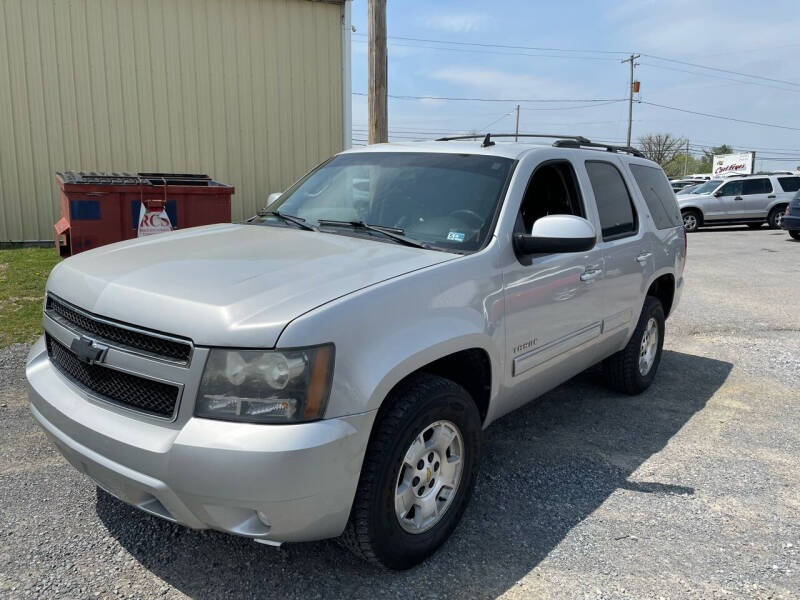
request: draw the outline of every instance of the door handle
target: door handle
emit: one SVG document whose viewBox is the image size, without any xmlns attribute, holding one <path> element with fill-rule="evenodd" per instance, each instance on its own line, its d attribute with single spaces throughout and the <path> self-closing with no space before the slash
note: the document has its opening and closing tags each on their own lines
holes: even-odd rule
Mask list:
<svg viewBox="0 0 800 600">
<path fill-rule="evenodd" d="M 774 194 L 772 194 L 767 196 L 768 199 L 772 199 L 776 198 L 776 195 Z"/>
<path fill-rule="evenodd" d="M 580 280 L 584 282 L 590 282 L 596 279 L 602 274 L 602 270 L 597 268 L 587 268 L 585 272 L 580 275 Z"/>
<path fill-rule="evenodd" d="M 740 196 L 736 196 L 734 199 L 734 201 L 741 201 L 744 199 Z"/>
<path fill-rule="evenodd" d="M 643 252 L 636 257 L 636 262 L 637 260 L 640 264 L 644 265 L 652 255 L 652 253 L 650 252 Z"/>
</svg>

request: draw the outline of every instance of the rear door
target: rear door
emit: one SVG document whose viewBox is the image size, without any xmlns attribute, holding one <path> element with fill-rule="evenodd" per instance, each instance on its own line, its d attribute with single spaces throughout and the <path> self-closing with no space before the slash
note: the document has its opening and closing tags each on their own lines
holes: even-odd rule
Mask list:
<svg viewBox="0 0 800 600">
<path fill-rule="evenodd" d="M 653 271 L 653 255 L 644 236 L 645 231 L 630 191 L 631 187 L 622 172 L 620 160 L 615 158 L 586 161 L 585 168 L 593 191 L 600 222 L 602 240 L 598 246 L 602 251 L 605 270 L 604 277 L 597 282 L 603 304 L 603 335 L 610 334 L 632 325 L 638 318 L 643 298 L 643 289 Z"/>
<path fill-rule="evenodd" d="M 768 177 L 758 178 L 746 179 L 742 181 L 743 187 L 742 191 L 743 203 L 743 209 L 737 218 L 760 219 L 766 219 L 768 208 L 776 196 L 771 182 Z"/>
</svg>

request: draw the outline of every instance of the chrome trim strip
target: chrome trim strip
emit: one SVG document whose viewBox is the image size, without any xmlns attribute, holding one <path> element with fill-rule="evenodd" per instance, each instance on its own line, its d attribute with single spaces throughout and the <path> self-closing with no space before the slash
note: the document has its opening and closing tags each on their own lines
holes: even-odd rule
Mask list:
<svg viewBox="0 0 800 600">
<path fill-rule="evenodd" d="M 78 334 L 82 333 L 86 336 L 101 342 L 105 345 L 116 348 L 123 351 L 168 363 L 189 367 L 194 354 L 194 344 L 190 339 L 173 336 L 125 324 L 96 315 L 78 307 L 71 303 L 62 299 L 56 295 L 48 292 L 45 301 L 45 315 L 58 322 L 64 327 Z M 60 303 L 89 319 L 109 326 L 133 332 L 142 335 L 156 338 L 184 345 L 189 347 L 189 355 L 187 360 L 174 359 L 121 344 L 80 328 L 52 310 L 47 309 L 47 298 L 51 298 L 56 302 Z"/>
<path fill-rule="evenodd" d="M 596 322 L 536 349 L 531 350 L 513 359 L 513 376 L 517 376 L 537 366 L 585 343 L 600 335 L 602 328 L 602 322 Z"/>
</svg>

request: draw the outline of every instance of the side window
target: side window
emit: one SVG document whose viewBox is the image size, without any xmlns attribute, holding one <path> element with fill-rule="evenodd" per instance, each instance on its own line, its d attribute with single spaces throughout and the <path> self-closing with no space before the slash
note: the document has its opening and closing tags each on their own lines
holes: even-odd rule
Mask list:
<svg viewBox="0 0 800 600">
<path fill-rule="evenodd" d="M 743 194 L 748 195 L 770 193 L 772 192 L 772 186 L 770 180 L 766 178 L 762 178 L 758 179 L 749 179 L 743 181 Z"/>
<path fill-rule="evenodd" d="M 586 168 L 592 187 L 596 201 L 601 225 L 603 240 L 607 241 L 635 234 L 637 230 L 637 220 L 634 206 L 626 185 L 619 170 L 611 163 L 599 161 L 586 161 Z"/>
<path fill-rule="evenodd" d="M 670 185 L 663 171 L 659 168 L 630 163 L 629 167 L 650 211 L 655 226 L 659 229 L 665 229 L 682 224 L 680 212 Z"/>
<path fill-rule="evenodd" d="M 529 182 L 525 192 L 515 226 L 515 231 L 522 233 L 529 233 L 534 222 L 541 217 L 549 215 L 566 214 L 585 217 L 574 170 L 568 161 L 556 161 L 545 163 L 536 168 Z"/>
<path fill-rule="evenodd" d="M 741 179 L 736 181 L 732 181 L 727 183 L 720 188 L 718 192 L 720 196 L 738 196 L 743 194 L 742 190 L 743 188 Z"/>
<path fill-rule="evenodd" d="M 779 177 L 778 180 L 780 185 L 784 192 L 794 192 L 800 190 L 800 177 Z"/>
</svg>

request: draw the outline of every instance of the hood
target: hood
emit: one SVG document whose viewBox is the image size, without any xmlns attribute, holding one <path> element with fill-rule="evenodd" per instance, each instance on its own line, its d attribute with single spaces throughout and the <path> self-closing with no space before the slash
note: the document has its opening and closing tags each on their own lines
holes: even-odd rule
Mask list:
<svg viewBox="0 0 800 600">
<path fill-rule="evenodd" d="M 358 290 L 421 268 L 454 259 L 457 255 L 354 237 L 271 226 L 225 224 L 195 228 L 118 243 L 82 253 L 60 263 L 49 276 L 47 289 L 62 298 L 90 312 L 119 321 L 190 338 L 198 345 L 254 347 L 273 347 L 285 326 L 294 318 L 321 305 Z"/>
<path fill-rule="evenodd" d="M 711 194 L 687 194 L 683 195 L 676 195 L 676 198 L 679 204 L 683 203 L 687 201 L 693 201 L 700 198 L 707 198 Z"/>
</svg>

